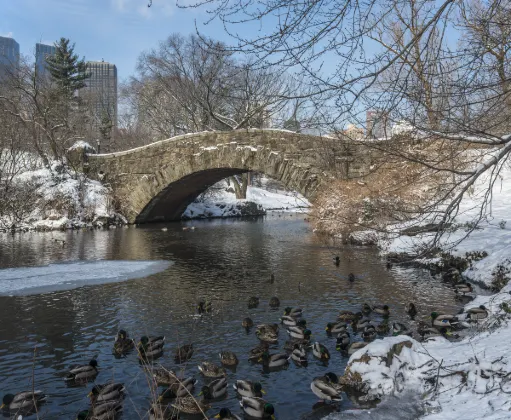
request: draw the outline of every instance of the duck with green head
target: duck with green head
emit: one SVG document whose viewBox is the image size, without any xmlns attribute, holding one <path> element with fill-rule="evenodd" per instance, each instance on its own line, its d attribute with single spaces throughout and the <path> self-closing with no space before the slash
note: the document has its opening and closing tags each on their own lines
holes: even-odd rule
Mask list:
<svg viewBox="0 0 511 420">
<path fill-rule="evenodd" d="M 277 368 L 289 365 L 288 356 L 286 353 L 271 354 L 267 351 L 261 355 L 261 357 L 258 361 L 268 368 Z"/>
<path fill-rule="evenodd" d="M 249 351 L 249 361 L 253 362 L 257 362 L 258 360 L 265 351 L 268 351 L 269 348 L 269 344 L 265 342 L 261 342 L 260 344 Z"/>
<path fill-rule="evenodd" d="M 209 385 L 204 385 L 201 390 L 198 396 L 202 396 L 204 400 L 209 400 L 222 398 L 227 395 L 227 378 L 221 378 L 211 382 Z"/>
<path fill-rule="evenodd" d="M 286 316 L 297 317 L 301 317 L 303 312 L 301 308 L 297 308 L 287 307 L 284 310 L 284 314 L 282 314 Z"/>
<path fill-rule="evenodd" d="M 156 336 L 154 337 L 142 336 L 138 344 L 139 359 L 150 360 L 155 359 L 163 355 L 163 348 L 165 340 L 165 336 Z"/>
<path fill-rule="evenodd" d="M 0 410 L 11 411 L 20 411 L 24 413 L 29 413 L 37 410 L 41 404 L 47 401 L 47 396 L 41 391 L 35 391 L 28 391 L 20 392 L 16 394 L 7 394 L 3 396 L 2 403 L 0 407 Z"/>
<path fill-rule="evenodd" d="M 471 308 L 466 311 L 467 315 L 467 319 L 471 320 L 471 321 L 484 319 L 488 317 L 489 313 L 487 309 L 484 305 L 480 305 L 479 307 L 475 308 Z"/>
<path fill-rule="evenodd" d="M 183 379 L 170 385 L 168 388 L 161 393 L 158 399 L 158 403 L 167 402 L 172 399 L 187 396 L 194 391 L 197 381 L 192 377 L 188 377 L 190 378 Z"/>
<path fill-rule="evenodd" d="M 93 405 L 97 403 L 112 400 L 120 400 L 124 398 L 125 388 L 123 384 L 119 383 L 109 383 L 107 384 L 98 384 L 93 387 L 91 391 L 88 395 Z"/>
<path fill-rule="evenodd" d="M 70 382 L 74 381 L 77 382 L 86 382 L 94 379 L 99 373 L 98 368 L 98 364 L 97 359 L 93 358 L 88 365 L 76 366 L 70 370 L 68 375 L 65 379 L 65 381 Z"/>
<path fill-rule="evenodd" d="M 338 334 L 342 333 L 347 331 L 347 324 L 342 322 L 333 323 L 329 322 L 326 327 L 325 330 L 327 334 L 327 335 Z"/>
<path fill-rule="evenodd" d="M 233 387 L 240 396 L 245 397 L 255 397 L 262 398 L 262 394 L 266 394 L 265 393 L 260 382 L 254 382 L 246 380 L 236 380 Z"/>
<path fill-rule="evenodd" d="M 96 420 L 113 419 L 117 418 L 123 409 L 121 401 L 115 400 L 98 403 L 88 410 L 84 410 L 78 413 L 76 420 Z"/>
<path fill-rule="evenodd" d="M 351 341 L 350 334 L 347 332 L 343 332 L 345 333 L 341 333 L 337 336 L 336 343 L 336 350 L 339 351 L 347 351 Z"/>
<path fill-rule="evenodd" d="M 241 420 L 241 418 L 230 411 L 229 408 L 223 407 L 219 412 L 219 413 L 214 416 L 215 419 L 224 420 Z"/>
<path fill-rule="evenodd" d="M 310 386 L 313 393 L 317 396 L 324 401 L 334 402 L 338 402 L 342 401 L 342 389 L 339 383 L 337 375 L 331 372 L 327 372 L 324 376 L 317 377 L 313 379 Z"/>
<path fill-rule="evenodd" d="M 311 332 L 310 330 L 306 328 L 302 328 L 298 326 L 294 326 L 296 327 L 289 327 L 287 331 L 290 336 L 294 339 L 299 340 L 303 340 L 307 341 L 310 340 L 311 336 Z"/>
<path fill-rule="evenodd" d="M 330 354 L 327 348 L 322 344 L 318 342 L 315 342 L 312 347 L 313 353 L 314 356 L 322 361 L 329 361 L 330 359 Z"/>
<path fill-rule="evenodd" d="M 298 365 L 303 366 L 307 364 L 307 354 L 304 345 L 300 343 L 294 343 L 292 351 L 290 357 L 293 362 Z"/>
<path fill-rule="evenodd" d="M 390 315 L 390 310 L 388 305 L 377 305 L 372 307 L 372 311 L 375 313 L 384 317 L 389 317 Z"/>
<path fill-rule="evenodd" d="M 460 321 L 460 320 L 457 316 L 445 314 L 440 314 L 437 312 L 431 312 L 431 320 L 432 326 L 436 328 L 459 329 L 466 328 L 466 325 Z"/>
<path fill-rule="evenodd" d="M 275 418 L 274 414 L 275 410 L 273 405 L 267 402 L 261 398 L 247 397 L 242 397 L 240 404 L 245 414 L 249 417 L 260 419 L 269 419 L 274 420 Z"/>
</svg>

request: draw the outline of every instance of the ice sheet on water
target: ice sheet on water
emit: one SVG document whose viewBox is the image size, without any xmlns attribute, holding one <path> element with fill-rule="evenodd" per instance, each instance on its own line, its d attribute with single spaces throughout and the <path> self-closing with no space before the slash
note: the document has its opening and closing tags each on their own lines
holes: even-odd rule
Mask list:
<svg viewBox="0 0 511 420">
<path fill-rule="evenodd" d="M 86 261 L 52 264 L 46 266 L 0 269 L 0 295 L 27 295 L 43 293 L 59 290 L 66 290 L 88 285 L 92 285 L 129 280 L 129 279 L 142 278 L 163 271 L 172 264 L 168 261 L 111 261 L 101 260 L 99 261 Z"/>
</svg>

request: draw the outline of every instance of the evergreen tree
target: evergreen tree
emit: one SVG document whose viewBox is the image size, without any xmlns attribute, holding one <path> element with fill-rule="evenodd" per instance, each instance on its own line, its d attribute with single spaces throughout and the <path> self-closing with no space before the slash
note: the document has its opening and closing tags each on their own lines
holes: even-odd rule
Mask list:
<svg viewBox="0 0 511 420">
<path fill-rule="evenodd" d="M 55 45 L 56 51 L 54 55 L 50 55 L 46 57 L 47 68 L 51 76 L 52 81 L 60 88 L 70 96 L 76 91 L 86 86 L 85 80 L 91 76 L 87 72 L 86 64 L 83 58 L 79 59 L 78 55 L 74 53 L 75 44 L 70 45 L 70 40 L 62 37 Z"/>
</svg>

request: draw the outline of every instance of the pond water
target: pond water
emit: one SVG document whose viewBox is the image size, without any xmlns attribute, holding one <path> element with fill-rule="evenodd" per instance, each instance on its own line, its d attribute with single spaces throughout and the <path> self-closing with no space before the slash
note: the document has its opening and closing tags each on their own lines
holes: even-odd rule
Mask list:
<svg viewBox="0 0 511 420">
<path fill-rule="evenodd" d="M 262 218 L 206 221 L 183 224 L 154 225 L 108 230 L 0 235 L 0 268 L 31 267 L 31 276 L 38 276 L 38 266 L 67 263 L 54 274 L 60 283 L 79 261 L 87 261 L 88 270 L 107 270 L 99 261 L 108 260 L 120 265 L 120 271 L 125 261 L 168 261 L 160 272 L 141 278 L 32 295 L 0 296 L 0 390 L 2 394 L 31 389 L 33 377 L 36 387 L 50 396 L 40 412 L 40 418 L 74 418 L 77 412 L 88 407 L 87 394 L 92 386 L 67 387 L 64 380 L 70 365 L 86 363 L 96 355 L 100 372 L 95 382 L 117 381 L 126 384 L 127 396 L 124 402 L 124 419 L 147 418 L 151 392 L 135 352 L 120 360 L 112 356 L 111 349 L 117 331 L 123 327 L 136 339 L 143 335 L 166 335 L 165 354 L 157 362 L 176 371 L 181 368 L 198 379 L 196 395 L 204 383 L 196 367 L 202 361 L 219 362 L 218 352 L 227 349 L 235 351 L 240 361 L 236 371 L 228 371 L 229 395 L 224 401 L 213 403 L 208 415 L 213 416 L 224 405 L 241 414 L 232 384 L 235 379 L 259 380 L 268 394 L 264 398 L 275 405 L 277 420 L 295 420 L 309 414 L 318 399 L 310 390 L 311 379 L 330 370 L 341 375 L 348 360 L 335 351 L 335 339 L 325 335 L 325 323 L 335 320 L 340 309 L 359 310 L 362 303 L 389 304 L 392 319 L 411 324 L 403 309 L 412 300 L 419 310 L 419 320 L 434 310 L 454 311 L 459 307 L 453 291 L 423 270 L 395 268 L 388 270 L 374 249 L 359 247 L 332 247 L 313 234 L 303 215 L 275 214 Z M 308 368 L 289 366 L 287 370 L 265 373 L 259 365 L 247 362 L 248 351 L 259 343 L 253 331 L 247 333 L 241 326 L 241 320 L 249 315 L 256 323 L 277 322 L 285 306 L 301 307 L 314 339 L 329 347 L 332 357 L 328 367 L 314 360 L 310 352 Z M 174 362 L 174 348 L 185 343 L 194 343 L 195 353 L 187 365 L 177 366 Z M 196 303 L 201 297 L 213 301 L 213 313 L 196 316 Z M 281 351 L 288 336 L 282 327 L 277 345 L 272 346 L 272 353 Z M 277 310 L 269 310 L 268 301 L 273 295 L 280 297 L 281 307 Z M 261 297 L 258 308 L 248 309 L 247 300 L 252 296 Z M 346 281 L 349 272 L 354 272 L 358 279 L 353 283 Z M 342 258 L 337 268 L 333 261 L 334 254 Z M 196 226 L 196 230 L 183 230 L 183 226 Z M 270 282 L 271 272 L 275 274 L 275 282 Z"/>
</svg>

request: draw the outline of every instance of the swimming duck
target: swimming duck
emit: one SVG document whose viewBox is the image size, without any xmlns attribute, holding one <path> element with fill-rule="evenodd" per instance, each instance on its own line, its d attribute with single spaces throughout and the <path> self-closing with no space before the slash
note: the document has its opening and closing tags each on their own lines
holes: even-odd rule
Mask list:
<svg viewBox="0 0 511 420">
<path fill-rule="evenodd" d="M 153 377 L 158 386 L 168 386 L 178 381 L 177 375 L 173 370 L 169 370 L 163 367 L 164 366 L 160 366 L 152 370 Z"/>
<path fill-rule="evenodd" d="M 278 334 L 279 330 L 279 325 L 275 323 L 273 324 L 263 324 L 257 325 L 256 330 L 256 335 L 258 331 L 260 333 L 270 332 L 274 334 Z"/>
<path fill-rule="evenodd" d="M 464 295 L 468 293 L 472 293 L 473 292 L 473 288 L 471 284 L 467 282 L 468 283 L 461 283 L 454 285 L 456 293 Z"/>
<path fill-rule="evenodd" d="M 378 334 L 383 335 L 387 334 L 388 333 L 390 329 L 388 324 L 388 320 L 386 319 L 384 320 L 376 326 L 376 330 Z"/>
<path fill-rule="evenodd" d="M 178 413 L 169 405 L 162 405 L 157 403 L 152 405 L 148 414 L 148 420 L 178 420 L 179 418 Z"/>
<path fill-rule="evenodd" d="M 120 330 L 117 335 L 116 339 L 114 343 L 113 350 L 114 354 L 121 355 L 126 353 L 132 349 L 134 348 L 134 341 L 128 337 L 128 333 L 124 330 Z"/>
<path fill-rule="evenodd" d="M 442 314 L 442 315 L 432 311 L 431 315 L 432 323 L 432 327 L 445 328 L 461 329 L 467 326 L 459 320 L 459 318 L 453 315 Z"/>
<path fill-rule="evenodd" d="M 372 310 L 371 306 L 366 303 L 365 302 L 362 306 L 362 308 L 361 312 L 365 315 L 367 316 L 368 315 L 372 312 Z"/>
<path fill-rule="evenodd" d="M 224 368 L 218 366 L 213 363 L 209 362 L 202 362 L 198 367 L 199 371 L 206 377 L 211 378 L 221 378 L 226 376 L 226 372 Z"/>
<path fill-rule="evenodd" d="M 188 344 L 180 346 L 176 350 L 174 358 L 175 362 L 176 363 L 181 363 L 185 362 L 191 358 L 193 354 L 194 350 L 193 348 L 193 344 Z"/>
<path fill-rule="evenodd" d="M 326 327 L 325 330 L 329 335 L 334 334 L 338 334 L 346 331 L 348 326 L 344 323 L 331 323 L 329 322 Z"/>
<path fill-rule="evenodd" d="M 228 351 L 223 351 L 219 353 L 219 356 L 222 364 L 226 366 L 235 366 L 240 362 L 234 352 Z"/>
<path fill-rule="evenodd" d="M 412 302 L 407 305 L 406 310 L 407 314 L 413 319 L 417 314 L 418 312 L 414 304 Z"/>
<path fill-rule="evenodd" d="M 356 321 L 357 322 L 353 324 L 353 329 L 359 331 L 357 330 L 362 330 L 366 327 L 370 325 L 371 325 L 371 320 L 367 318 L 363 318 L 365 319 L 360 319 Z"/>
<path fill-rule="evenodd" d="M 295 317 L 301 317 L 303 312 L 301 308 L 298 308 L 286 307 L 284 311 L 284 315 Z"/>
<path fill-rule="evenodd" d="M 328 361 L 330 358 L 330 354 L 327 348 L 322 344 L 318 342 L 315 342 L 312 347 L 313 355 L 317 358 L 323 361 Z"/>
<path fill-rule="evenodd" d="M 233 385 L 233 387 L 240 396 L 249 397 L 256 397 L 261 398 L 265 392 L 262 388 L 261 384 L 258 382 L 254 382 L 242 380 L 237 380 Z"/>
<path fill-rule="evenodd" d="M 471 308 L 466 311 L 467 315 L 467 319 L 472 320 L 477 320 L 484 319 L 488 317 L 489 313 L 487 309 L 484 305 L 480 305 L 479 307 L 475 308 Z"/>
<path fill-rule="evenodd" d="M 197 310 L 198 314 L 202 314 L 211 312 L 212 308 L 212 303 L 209 301 L 200 300 L 197 305 Z"/>
<path fill-rule="evenodd" d="M 248 308 L 256 308 L 259 304 L 259 298 L 257 297 L 250 297 L 248 301 Z"/>
<path fill-rule="evenodd" d="M 269 347 L 268 343 L 264 342 L 262 342 L 262 343 L 255 347 L 249 351 L 249 361 L 255 362 L 259 361 L 258 360 L 265 351 L 268 351 Z"/>
<path fill-rule="evenodd" d="M 346 351 L 351 341 L 350 336 L 348 332 L 343 332 L 345 333 L 341 333 L 337 336 L 336 343 L 336 350 L 339 351 Z"/>
<path fill-rule="evenodd" d="M 194 377 L 189 377 L 173 383 L 165 390 L 161 394 L 158 399 L 158 402 L 161 402 L 180 397 L 184 397 L 190 395 L 193 391 L 197 382 Z"/>
<path fill-rule="evenodd" d="M 267 330 L 259 331 L 260 330 L 256 331 L 256 335 L 258 339 L 264 342 L 271 343 L 276 343 L 278 340 L 278 335 L 275 333 L 271 331 Z"/>
<path fill-rule="evenodd" d="M 92 359 L 88 365 L 76 366 L 70 370 L 68 375 L 65 379 L 65 381 L 86 381 L 93 380 L 97 376 L 99 372 L 97 368 L 98 366 L 96 359 Z"/>
<path fill-rule="evenodd" d="M 159 357 L 163 354 L 163 348 L 165 340 L 165 336 L 158 336 L 152 337 L 142 336 L 138 345 L 139 357 L 143 359 L 151 359 Z"/>
<path fill-rule="evenodd" d="M 298 343 L 294 343 L 292 351 L 290 357 L 294 362 L 300 365 L 307 363 L 307 354 L 305 349 L 303 345 Z"/>
<path fill-rule="evenodd" d="M 121 400 L 124 396 L 125 388 L 123 384 L 119 383 L 110 383 L 108 384 L 99 384 L 94 386 L 88 396 L 90 399 L 92 404 L 94 405 L 99 402 L 109 401 L 114 400 Z"/>
<path fill-rule="evenodd" d="M 360 349 L 366 346 L 369 343 L 363 342 L 354 342 L 348 347 L 347 352 L 348 355 L 352 355 L 353 354 Z"/>
<path fill-rule="evenodd" d="M 240 405 L 247 416 L 259 419 L 275 419 L 274 414 L 274 409 L 273 405 L 260 398 L 250 397 L 242 397 L 242 400 L 240 401 Z"/>
<path fill-rule="evenodd" d="M 390 313 L 388 305 L 382 305 L 384 306 L 377 305 L 379 306 L 373 306 L 372 309 L 373 312 L 384 317 L 389 317 L 390 315 Z"/>
<path fill-rule="evenodd" d="M 304 340 L 309 340 L 311 335 L 311 331 L 309 329 L 305 329 L 297 326 L 293 327 L 289 327 L 287 331 L 290 336 L 295 339 Z"/>
<path fill-rule="evenodd" d="M 285 353 L 271 354 L 267 351 L 261 355 L 259 362 L 263 364 L 263 366 L 270 368 L 276 368 L 284 366 L 289 363 L 288 359 L 288 355 Z"/>
<path fill-rule="evenodd" d="M 42 391 L 26 391 L 15 394 L 7 394 L 3 396 L 2 403 L 0 410 L 13 411 L 20 411 L 24 412 L 29 413 L 38 409 L 40 405 L 46 401 L 47 397 Z"/>
<path fill-rule="evenodd" d="M 302 319 L 297 319 L 293 317 L 283 315 L 280 319 L 282 324 L 286 325 L 287 326 L 294 326 L 298 325 L 305 328 L 306 324 L 306 320 Z"/>
<path fill-rule="evenodd" d="M 227 378 L 221 378 L 211 382 L 208 386 L 203 386 L 199 395 L 203 396 L 204 400 L 218 399 L 224 397 L 227 393 Z"/>
<path fill-rule="evenodd" d="M 393 336 L 404 335 L 412 336 L 413 333 L 411 331 L 407 326 L 401 323 L 394 322 L 392 330 Z"/>
<path fill-rule="evenodd" d="M 310 386 L 313 393 L 317 396 L 322 400 L 327 401 L 333 401 L 337 402 L 342 401 L 341 390 L 339 385 L 339 381 L 337 375 L 331 372 L 327 372 L 324 376 L 314 378 Z"/>
<path fill-rule="evenodd" d="M 334 261 L 335 265 L 338 266 L 340 265 L 340 258 L 339 256 L 335 256 Z"/>
<path fill-rule="evenodd" d="M 253 327 L 254 324 L 252 319 L 248 317 L 243 319 L 242 324 L 243 327 L 248 330 L 249 328 Z"/>
<path fill-rule="evenodd" d="M 273 308 L 276 308 L 280 306 L 280 301 L 278 297 L 272 297 L 269 302 L 269 306 Z"/>
<path fill-rule="evenodd" d="M 354 274 L 353 273 L 349 273 L 348 277 L 348 281 L 353 283 L 355 280 L 356 279 Z"/>
<path fill-rule="evenodd" d="M 210 406 L 201 401 L 197 401 L 193 396 L 188 396 L 182 397 L 177 398 L 171 406 L 181 413 L 190 414 L 202 414 L 210 408 Z"/>
<path fill-rule="evenodd" d="M 121 413 L 123 409 L 122 406 L 122 402 L 117 400 L 113 400 L 111 401 L 106 401 L 96 404 L 92 408 L 88 410 L 84 410 L 78 413 L 76 420 L 96 420 L 113 419 L 118 418 L 119 413 Z"/>
<path fill-rule="evenodd" d="M 375 340 L 377 335 L 375 327 L 371 325 L 369 325 L 365 327 L 362 333 L 362 336 L 364 340 L 370 342 Z"/>
<path fill-rule="evenodd" d="M 340 321 L 347 322 L 351 322 L 358 319 L 359 317 L 358 315 L 351 311 L 344 310 L 339 312 L 338 319 Z"/>
<path fill-rule="evenodd" d="M 238 416 L 232 413 L 231 412 L 229 409 L 230 408 L 222 407 L 218 414 L 214 416 L 215 419 L 224 420 L 240 420 L 242 419 Z"/>
</svg>

